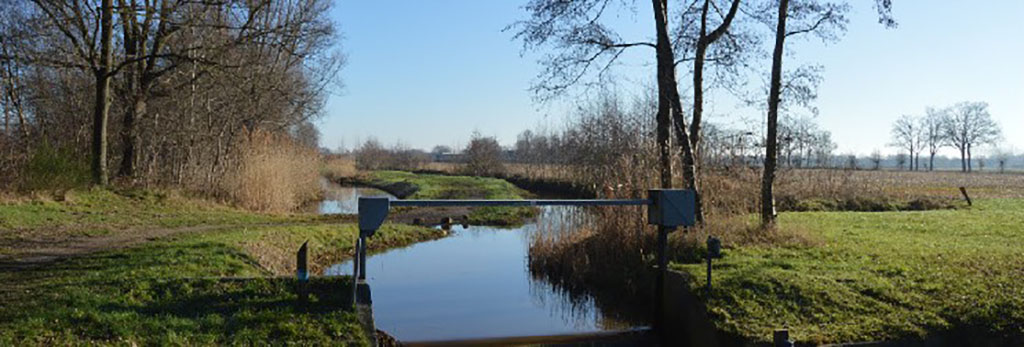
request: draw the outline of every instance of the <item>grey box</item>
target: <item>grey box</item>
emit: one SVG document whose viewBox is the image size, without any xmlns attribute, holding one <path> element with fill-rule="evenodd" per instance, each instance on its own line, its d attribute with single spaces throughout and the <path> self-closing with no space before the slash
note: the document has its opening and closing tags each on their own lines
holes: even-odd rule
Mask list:
<svg viewBox="0 0 1024 347">
<path fill-rule="evenodd" d="M 388 198 L 384 197 L 360 197 L 358 201 L 358 213 L 360 236 L 372 236 L 381 225 L 386 218 L 388 214 L 390 206 L 390 202 Z"/>
<path fill-rule="evenodd" d="M 648 191 L 651 204 L 648 208 L 648 224 L 657 225 L 668 227 L 687 226 L 695 226 L 695 195 L 692 190 L 674 189 L 653 189 Z"/>
</svg>

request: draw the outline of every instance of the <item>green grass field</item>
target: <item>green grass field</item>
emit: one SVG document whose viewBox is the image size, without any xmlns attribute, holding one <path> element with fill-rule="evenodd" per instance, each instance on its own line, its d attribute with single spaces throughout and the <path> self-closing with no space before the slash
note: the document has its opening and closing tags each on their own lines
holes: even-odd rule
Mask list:
<svg viewBox="0 0 1024 347">
<path fill-rule="evenodd" d="M 719 328 L 758 341 L 769 341 L 773 329 L 788 327 L 795 340 L 815 343 L 890 340 L 961 331 L 992 336 L 1024 336 L 1024 252 L 1024 199 L 992 199 L 979 201 L 972 208 L 913 212 L 819 212 L 785 213 L 780 216 L 781 225 L 805 230 L 822 241 L 821 245 L 782 247 L 743 247 L 725 250 L 724 258 L 715 260 L 711 299 L 704 294 L 705 264 L 672 264 L 694 276 L 692 291 L 707 303 L 710 316 Z"/>
<path fill-rule="evenodd" d="M 80 344 L 151 345 L 239 344 L 258 345 L 290 342 L 304 344 L 366 344 L 367 340 L 358 324 L 356 315 L 345 307 L 351 287 L 349 278 L 325 278 L 314 281 L 315 292 L 308 306 L 300 305 L 294 292 L 295 280 L 267 277 L 270 273 L 260 268 L 252 258 L 237 248 L 200 239 L 153 242 L 141 247 L 75 258 L 29 271 L 0 272 L 0 282 L 4 283 L 0 296 L 0 345 L 76 345 Z M 224 280 L 225 276 L 244 278 Z"/>
<path fill-rule="evenodd" d="M 374 171 L 366 178 L 366 183 L 376 186 L 386 186 L 404 182 L 414 185 L 419 188 L 407 199 L 524 199 L 529 193 L 504 180 L 495 178 L 467 176 L 457 176 L 430 174 L 421 174 L 399 171 Z M 480 207 L 472 209 L 468 216 L 471 224 L 480 225 L 513 225 L 520 224 L 526 219 L 533 217 L 536 213 L 535 209 L 524 207 Z"/>
<path fill-rule="evenodd" d="M 309 240 L 311 271 L 316 276 L 326 267 L 350 257 L 358 231 L 351 217 L 258 214 L 199 200 L 145 191 L 118 191 L 96 190 L 72 191 L 63 201 L 28 199 L 0 204 L 0 290 L 0 345 L 68 345 L 91 344 L 136 345 L 282 344 L 286 343 L 364 345 L 368 343 L 355 314 L 347 308 L 351 291 L 349 278 L 313 278 L 310 304 L 299 304 L 294 289 L 295 253 L 303 242 Z M 386 223 L 368 245 L 372 252 L 444 236 L 441 231 L 423 227 Z M 40 262 L 18 262 L 23 256 L 51 252 L 56 247 L 64 251 L 60 257 Z M 194 226 L 209 227 L 205 229 L 189 229 Z"/>
</svg>

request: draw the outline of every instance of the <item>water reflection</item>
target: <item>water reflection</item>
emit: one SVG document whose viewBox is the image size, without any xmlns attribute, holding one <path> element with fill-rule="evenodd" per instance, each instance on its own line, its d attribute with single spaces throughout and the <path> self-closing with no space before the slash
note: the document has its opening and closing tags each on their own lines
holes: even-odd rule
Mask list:
<svg viewBox="0 0 1024 347">
<path fill-rule="evenodd" d="M 401 340 L 412 341 L 576 333 L 628 328 L 638 326 L 637 322 L 619 320 L 617 315 L 606 315 L 593 297 L 565 291 L 529 273 L 527 255 L 532 238 L 542 234 L 562 230 L 587 218 L 577 207 L 545 207 L 536 222 L 512 229 L 473 226 L 467 229 L 453 225 L 452 235 L 442 239 L 421 243 L 369 257 L 367 265 L 368 281 L 373 288 L 374 316 L 377 327 Z M 333 266 L 326 271 L 326 275 L 351 274 L 352 264 L 347 262 Z"/>
<path fill-rule="evenodd" d="M 354 214 L 358 213 L 358 199 L 361 197 L 368 197 L 383 196 L 395 199 L 393 195 L 378 189 L 365 187 L 348 187 L 337 184 L 330 181 L 325 178 L 321 178 L 321 186 L 323 190 L 324 199 L 318 203 L 309 205 L 305 212 L 317 214 Z"/>
</svg>

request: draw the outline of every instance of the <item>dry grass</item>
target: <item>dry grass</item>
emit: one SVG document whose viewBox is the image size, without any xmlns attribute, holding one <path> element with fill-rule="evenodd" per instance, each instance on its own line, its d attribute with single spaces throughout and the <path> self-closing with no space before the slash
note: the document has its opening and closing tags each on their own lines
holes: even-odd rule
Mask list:
<svg viewBox="0 0 1024 347">
<path fill-rule="evenodd" d="M 567 222 L 545 223 L 547 230 L 537 233 L 531 243 L 529 253 L 529 268 L 534 275 L 546 278 L 570 290 L 589 288 L 623 288 L 637 292 L 632 294 L 644 294 L 646 273 L 635 271 L 645 267 L 653 251 L 656 238 L 654 230 L 643 223 L 638 209 L 632 207 L 628 213 L 619 208 L 597 208 L 592 211 L 594 217 L 587 220 L 579 219 Z"/>
<path fill-rule="evenodd" d="M 359 172 L 356 167 L 355 159 L 351 156 L 347 155 L 339 155 L 335 156 L 330 156 L 323 161 L 320 171 L 323 176 L 330 178 L 335 178 L 352 177 L 357 176 Z"/>
<path fill-rule="evenodd" d="M 287 138 L 263 132 L 256 131 L 249 134 L 244 143 L 238 146 L 239 164 L 228 171 L 219 188 L 238 205 L 244 208 L 256 211 L 273 212 L 285 212 L 294 210 L 306 202 L 318 198 L 321 192 L 319 180 L 320 156 L 315 150 L 298 144 Z"/>
</svg>

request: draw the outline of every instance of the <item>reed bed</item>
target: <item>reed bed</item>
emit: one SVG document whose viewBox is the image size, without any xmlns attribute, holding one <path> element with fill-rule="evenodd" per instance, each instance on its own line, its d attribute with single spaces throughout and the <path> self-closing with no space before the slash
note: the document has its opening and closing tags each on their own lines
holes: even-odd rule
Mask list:
<svg viewBox="0 0 1024 347">
<path fill-rule="evenodd" d="M 319 154 L 313 149 L 302 145 L 289 138 L 264 132 L 255 131 L 249 134 L 241 145 L 237 146 L 238 164 L 228 170 L 221 182 L 220 190 L 238 206 L 255 211 L 272 212 L 287 212 L 292 211 L 307 202 L 318 198 L 322 194 L 319 179 L 320 159 Z"/>
</svg>

